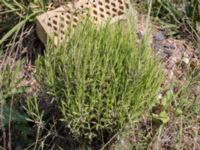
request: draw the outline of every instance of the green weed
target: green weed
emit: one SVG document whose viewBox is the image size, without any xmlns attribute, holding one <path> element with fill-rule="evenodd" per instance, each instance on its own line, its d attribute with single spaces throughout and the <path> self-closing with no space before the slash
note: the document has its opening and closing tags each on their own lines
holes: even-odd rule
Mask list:
<svg viewBox="0 0 200 150">
<path fill-rule="evenodd" d="M 30 2 L 32 1 L 22 0 L 18 1 L 14 0 L 1 0 L 0 3 L 0 33 L 1 31 L 3 35 L 0 35 L 0 46 L 14 34 L 17 32 L 18 33 L 22 27 L 24 27 L 26 23 L 35 21 L 35 16 L 45 11 L 47 1 L 43 0 L 37 0 Z"/>
<path fill-rule="evenodd" d="M 151 16 L 155 17 L 155 20 L 160 28 L 165 30 L 169 36 L 174 36 L 179 38 L 183 37 L 185 38 L 187 34 L 187 39 L 194 41 L 198 41 L 200 37 L 199 27 L 200 21 L 200 12 L 199 14 L 200 1 L 198 0 L 190 0 L 192 1 L 184 0 L 175 1 L 171 0 L 152 0 L 153 5 L 152 8 L 151 12 Z M 145 1 L 146 2 L 140 2 L 139 5 L 140 8 L 139 11 L 143 10 L 143 13 L 147 11 L 149 7 L 149 3 Z"/>
<path fill-rule="evenodd" d="M 26 87 L 22 85 L 21 84 L 23 79 L 20 76 L 21 63 L 17 62 L 12 68 L 8 65 L 6 65 L 4 69 L 2 68 L 1 67 L 0 78 L 0 119 L 0 131 L 2 135 L 0 142 L 4 147 L 4 148 L 8 147 L 10 149 L 13 141 L 11 140 L 13 139 L 12 134 L 14 130 L 16 135 L 20 138 L 19 142 L 25 143 L 29 140 L 26 139 L 28 134 L 30 131 L 27 124 L 26 115 L 19 112 L 19 108 L 16 107 L 19 102 L 19 96 L 24 93 L 26 92 Z"/>
</svg>

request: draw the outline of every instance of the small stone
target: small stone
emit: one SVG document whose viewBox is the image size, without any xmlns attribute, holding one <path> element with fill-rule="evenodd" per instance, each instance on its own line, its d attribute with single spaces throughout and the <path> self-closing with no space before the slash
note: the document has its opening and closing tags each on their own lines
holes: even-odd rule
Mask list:
<svg viewBox="0 0 200 150">
<path fill-rule="evenodd" d="M 173 54 L 173 50 L 169 49 L 163 49 L 163 53 L 167 55 L 169 57 Z"/>
<path fill-rule="evenodd" d="M 189 59 L 185 57 L 184 56 L 183 61 L 186 65 L 187 64 L 189 63 Z"/>
<path fill-rule="evenodd" d="M 163 32 L 161 31 L 157 32 L 156 32 L 153 38 L 157 41 L 161 41 L 166 39 L 166 38 Z"/>
<path fill-rule="evenodd" d="M 166 49 L 175 49 L 176 47 L 174 45 L 170 44 L 165 44 L 163 47 Z"/>
</svg>

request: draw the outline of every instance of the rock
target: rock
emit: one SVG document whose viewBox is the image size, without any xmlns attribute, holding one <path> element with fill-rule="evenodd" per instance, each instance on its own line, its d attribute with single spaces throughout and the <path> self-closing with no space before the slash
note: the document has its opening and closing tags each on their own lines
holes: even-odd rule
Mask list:
<svg viewBox="0 0 200 150">
<path fill-rule="evenodd" d="M 186 65 L 187 64 L 189 63 L 189 59 L 185 57 L 184 56 L 183 61 Z"/>
<path fill-rule="evenodd" d="M 163 32 L 161 31 L 156 32 L 153 36 L 154 40 L 159 41 L 165 40 L 166 38 Z"/>
<path fill-rule="evenodd" d="M 163 47 L 166 49 L 175 49 L 176 47 L 174 45 L 170 44 L 165 44 Z"/>
</svg>

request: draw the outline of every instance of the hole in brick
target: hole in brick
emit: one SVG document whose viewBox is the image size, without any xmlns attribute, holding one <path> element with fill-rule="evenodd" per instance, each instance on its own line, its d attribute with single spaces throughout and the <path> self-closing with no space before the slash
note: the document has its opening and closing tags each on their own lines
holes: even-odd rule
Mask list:
<svg viewBox="0 0 200 150">
<path fill-rule="evenodd" d="M 96 16 L 97 15 L 97 11 L 95 10 L 93 10 L 93 12 Z"/>
<path fill-rule="evenodd" d="M 71 18 L 68 14 L 67 17 L 68 19 L 72 19 Z"/>
<path fill-rule="evenodd" d="M 104 4 L 100 1 L 99 0 L 99 5 L 103 5 Z"/>
<path fill-rule="evenodd" d="M 55 15 L 56 19 L 58 16 L 59 15 Z"/>
<path fill-rule="evenodd" d="M 61 14 L 62 15 L 64 15 L 63 11 Z"/>
<path fill-rule="evenodd" d="M 101 12 L 104 12 L 104 9 L 103 8 L 99 8 Z"/>
<path fill-rule="evenodd" d="M 74 13 L 74 16 L 77 17 L 78 15 L 78 13 Z"/>
<path fill-rule="evenodd" d="M 60 18 L 62 22 L 63 21 L 65 20 L 64 17 L 61 16 Z"/>
<path fill-rule="evenodd" d="M 109 3 L 109 0 L 105 0 L 106 3 Z"/>
<path fill-rule="evenodd" d="M 58 33 L 54 32 L 54 34 L 57 38 L 59 36 Z"/>
<path fill-rule="evenodd" d="M 117 15 L 115 14 L 111 15 L 114 17 Z"/>
<path fill-rule="evenodd" d="M 111 9 L 115 12 L 117 12 L 117 9 L 113 8 Z"/>
<path fill-rule="evenodd" d="M 124 7 L 123 6 L 119 6 L 119 9 L 124 10 Z"/>
<path fill-rule="evenodd" d="M 118 11 L 118 15 L 123 15 L 124 13 L 122 11 Z"/>
<path fill-rule="evenodd" d="M 65 34 L 65 33 L 62 29 L 61 32 L 60 30 L 61 34 Z M 62 40 L 62 37 L 61 38 Z"/>
<path fill-rule="evenodd" d="M 60 24 L 60 27 L 63 28 L 64 28 L 64 24 Z"/>
<path fill-rule="evenodd" d="M 53 26 L 53 28 L 56 32 L 58 30 L 57 27 Z"/>
<path fill-rule="evenodd" d="M 110 15 L 110 12 L 107 11 L 106 14 Z"/>
<path fill-rule="evenodd" d="M 94 17 L 94 20 L 97 21 L 99 19 L 96 17 Z"/>
<path fill-rule="evenodd" d="M 125 3 L 127 9 L 129 9 L 129 4 L 127 3 Z"/>
<path fill-rule="evenodd" d="M 96 6 L 97 5 L 93 4 L 93 7 L 96 8 Z"/>
<path fill-rule="evenodd" d="M 110 7 L 108 5 L 104 6 L 108 9 L 110 9 Z"/>
<path fill-rule="evenodd" d="M 77 18 L 72 19 L 75 21 L 73 22 L 78 22 Z"/>
<path fill-rule="evenodd" d="M 68 21 L 66 21 L 66 24 L 70 24 L 70 22 Z"/>
<path fill-rule="evenodd" d="M 53 23 L 57 25 L 57 21 L 55 20 L 53 20 Z"/>
<path fill-rule="evenodd" d="M 100 17 L 104 18 L 104 15 L 102 14 L 100 14 Z"/>
<path fill-rule="evenodd" d="M 81 5 L 81 9 L 82 8 L 85 6 Z"/>
<path fill-rule="evenodd" d="M 51 23 L 46 24 L 51 27 L 52 27 Z"/>
<path fill-rule="evenodd" d="M 112 2 L 111 4 L 114 8 L 116 5 L 116 4 Z"/>
<path fill-rule="evenodd" d="M 122 0 L 118 0 L 119 3 L 122 4 L 123 4 Z"/>
</svg>

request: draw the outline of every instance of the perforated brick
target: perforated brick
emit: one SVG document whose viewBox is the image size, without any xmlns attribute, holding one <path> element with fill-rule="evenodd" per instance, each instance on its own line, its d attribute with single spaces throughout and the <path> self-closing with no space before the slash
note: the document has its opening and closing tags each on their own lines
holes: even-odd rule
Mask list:
<svg viewBox="0 0 200 150">
<path fill-rule="evenodd" d="M 52 11 L 49 11 L 37 17 L 37 33 L 39 37 L 44 44 L 46 44 L 47 38 L 47 36 L 54 37 L 54 41 L 56 45 L 64 40 L 66 31 L 70 28 L 75 28 L 79 22 L 80 22 L 89 16 L 90 20 L 95 24 L 99 26 L 100 25 L 105 24 L 108 20 L 111 24 L 123 19 L 127 19 L 130 16 L 131 12 L 131 4 L 129 0 L 80 0 L 80 1 L 72 3 L 68 3 L 66 6 L 62 6 Z"/>
</svg>

